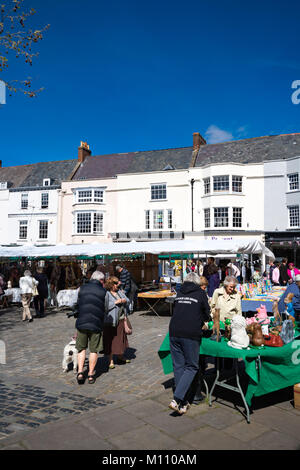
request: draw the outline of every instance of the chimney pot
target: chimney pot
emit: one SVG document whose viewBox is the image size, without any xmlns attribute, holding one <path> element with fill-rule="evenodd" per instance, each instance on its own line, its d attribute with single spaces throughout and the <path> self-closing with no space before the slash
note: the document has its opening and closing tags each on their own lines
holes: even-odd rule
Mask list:
<svg viewBox="0 0 300 470">
<path fill-rule="evenodd" d="M 0 160 L 0 168 L 2 168 L 2 160 Z"/>
<path fill-rule="evenodd" d="M 85 142 L 81 141 L 80 144 L 80 146 L 78 148 L 78 160 L 81 164 L 85 159 L 86 157 L 91 155 L 91 151 L 89 145 Z"/>
</svg>

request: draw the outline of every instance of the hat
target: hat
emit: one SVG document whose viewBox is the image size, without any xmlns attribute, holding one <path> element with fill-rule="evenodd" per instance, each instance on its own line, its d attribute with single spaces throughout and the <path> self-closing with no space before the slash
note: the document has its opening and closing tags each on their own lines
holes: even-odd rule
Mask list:
<svg viewBox="0 0 300 470">
<path fill-rule="evenodd" d="M 300 281 L 300 276 L 298 273 L 295 277 L 295 281 L 298 282 Z"/>
</svg>

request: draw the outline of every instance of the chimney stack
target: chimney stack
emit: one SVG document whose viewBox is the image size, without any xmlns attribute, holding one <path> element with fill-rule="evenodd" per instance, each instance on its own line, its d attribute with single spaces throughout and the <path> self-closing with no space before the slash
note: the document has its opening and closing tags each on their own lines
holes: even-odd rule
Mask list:
<svg viewBox="0 0 300 470">
<path fill-rule="evenodd" d="M 199 150 L 200 146 L 200 145 L 204 145 L 206 144 L 206 140 L 201 136 L 199 132 L 195 132 L 194 134 L 193 132 L 193 151 L 198 150 Z"/>
<path fill-rule="evenodd" d="M 85 159 L 86 157 L 91 155 L 91 151 L 88 144 L 85 142 L 81 141 L 80 145 L 78 148 L 78 160 L 81 164 Z"/>
</svg>

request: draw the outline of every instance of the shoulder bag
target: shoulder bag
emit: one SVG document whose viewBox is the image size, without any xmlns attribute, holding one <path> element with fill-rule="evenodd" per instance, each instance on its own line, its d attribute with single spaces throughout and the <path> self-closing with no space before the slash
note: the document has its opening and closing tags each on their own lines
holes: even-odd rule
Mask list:
<svg viewBox="0 0 300 470">
<path fill-rule="evenodd" d="M 39 293 L 37 287 L 33 282 L 32 280 L 32 294 L 34 297 L 39 295 Z"/>
</svg>

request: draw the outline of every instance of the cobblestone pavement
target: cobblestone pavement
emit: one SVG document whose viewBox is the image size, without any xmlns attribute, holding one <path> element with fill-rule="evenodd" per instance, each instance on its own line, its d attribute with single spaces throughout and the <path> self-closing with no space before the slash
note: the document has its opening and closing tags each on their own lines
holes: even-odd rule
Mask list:
<svg viewBox="0 0 300 470">
<path fill-rule="evenodd" d="M 35 320 L 31 323 L 21 321 L 21 307 L 14 307 L 0 312 L 0 339 L 4 340 L 6 347 L 6 365 L 0 365 L 0 449 L 91 449 L 100 450 L 129 449 L 177 449 L 181 450 L 214 449 L 300 449 L 300 411 L 293 408 L 291 388 L 273 394 L 267 399 L 256 399 L 256 408 L 251 416 L 251 423 L 247 424 L 241 413 L 232 407 L 232 397 L 225 394 L 210 409 L 206 401 L 197 406 L 193 405 L 186 416 L 177 417 L 167 408 L 172 395 L 172 375 L 164 375 L 157 352 L 167 331 L 170 318 L 166 315 L 159 317 L 136 312 L 131 316 L 134 332 L 129 341 L 128 357 L 132 359 L 131 364 L 119 365 L 108 371 L 106 360 L 100 355 L 97 366 L 97 379 L 95 384 L 78 386 L 74 372 L 63 373 L 61 365 L 64 346 L 68 343 L 74 332 L 74 318 L 68 319 L 65 311 L 49 310 L 45 318 Z"/>
</svg>

